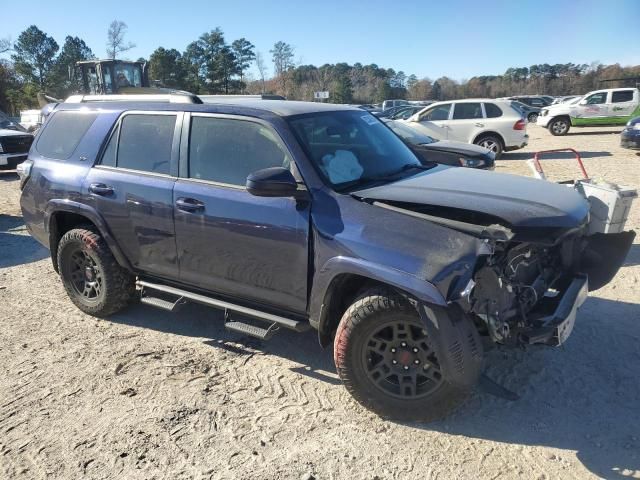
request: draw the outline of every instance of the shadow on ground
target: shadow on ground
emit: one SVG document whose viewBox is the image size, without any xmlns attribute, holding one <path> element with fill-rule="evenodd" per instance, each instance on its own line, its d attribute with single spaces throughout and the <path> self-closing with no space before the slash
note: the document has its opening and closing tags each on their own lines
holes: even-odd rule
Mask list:
<svg viewBox="0 0 640 480">
<path fill-rule="evenodd" d="M 19 178 L 17 174 L 14 170 L 10 170 L 6 171 L 0 170 L 0 181 L 15 181 L 19 180 Z"/>
<path fill-rule="evenodd" d="M 512 402 L 477 392 L 456 412 L 444 420 L 427 425 L 410 423 L 408 427 L 499 442 L 529 446 L 544 446 L 576 452 L 580 461 L 593 473 L 605 478 L 623 478 L 629 475 L 640 475 L 640 418 L 637 408 L 640 403 L 640 384 L 637 380 L 637 370 L 640 359 L 640 305 L 591 297 L 581 309 L 576 329 L 566 345 L 560 348 L 530 347 L 527 351 L 513 350 L 493 350 L 487 354 L 487 374 L 509 389 L 518 393 L 521 399 Z M 223 329 L 223 313 L 198 305 L 187 305 L 177 314 L 160 311 L 142 305 L 138 305 L 109 319 L 115 322 L 180 335 L 204 338 L 205 344 L 243 355 L 272 355 L 288 358 L 304 366 L 291 370 L 316 379 L 334 384 L 338 383 L 330 349 L 322 351 L 313 330 L 303 334 L 281 331 L 269 342 L 263 343 Z"/>
<path fill-rule="evenodd" d="M 503 154 L 500 160 L 526 160 L 533 159 L 535 152 L 508 152 Z M 547 160 L 575 160 L 575 155 L 571 152 L 556 152 L 552 153 L 544 154 L 541 158 L 542 161 Z M 605 151 L 578 151 L 582 159 L 608 157 L 612 156 L 611 152 Z"/>
<path fill-rule="evenodd" d="M 22 217 L 10 215 L 0 214 L 0 268 L 4 268 L 33 262 L 49 257 L 49 252 L 26 232 L 26 228 Z"/>
<path fill-rule="evenodd" d="M 631 266 L 640 265 L 640 244 L 632 244 L 629 252 L 622 266 Z"/>
</svg>

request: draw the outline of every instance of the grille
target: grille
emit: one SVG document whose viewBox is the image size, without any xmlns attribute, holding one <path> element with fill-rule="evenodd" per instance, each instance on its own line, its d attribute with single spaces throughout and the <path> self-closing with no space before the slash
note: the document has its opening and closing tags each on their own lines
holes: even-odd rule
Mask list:
<svg viewBox="0 0 640 480">
<path fill-rule="evenodd" d="M 0 138 L 0 144 L 2 144 L 3 149 L 3 153 L 28 153 L 28 152 L 33 141 L 33 137 L 29 135 L 22 136 L 9 136 Z"/>
</svg>

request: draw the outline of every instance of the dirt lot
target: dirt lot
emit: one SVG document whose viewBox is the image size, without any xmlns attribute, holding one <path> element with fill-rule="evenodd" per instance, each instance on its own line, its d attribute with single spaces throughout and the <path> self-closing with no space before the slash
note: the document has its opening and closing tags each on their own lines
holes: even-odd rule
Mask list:
<svg viewBox="0 0 640 480">
<path fill-rule="evenodd" d="M 20 216 L 16 175 L 0 171 L 0 467 L 0 478 L 76 478 L 381 479 L 525 478 L 531 479 L 640 478 L 640 244 L 635 244 L 616 280 L 596 293 L 583 305 L 571 340 L 561 349 L 533 348 L 527 351 L 493 351 L 489 356 L 488 374 L 522 396 L 513 403 L 477 392 L 451 418 L 432 424 L 400 424 L 382 420 L 355 404 L 341 386 L 334 371 L 331 352 L 321 350 L 313 333 L 301 335 L 285 332 L 263 345 L 224 330 L 219 312 L 192 305 L 175 315 L 140 305 L 104 321 L 80 313 L 67 298 L 44 249 L 28 236 Z M 531 146 L 498 162 L 497 171 L 529 174 L 525 161 L 537 150 L 572 146 L 582 153 L 590 175 L 640 188 L 640 155 L 618 148 L 619 129 L 603 128 L 575 130 L 560 139 L 535 126 L 529 128 Z M 552 179 L 574 178 L 576 170 L 571 160 L 563 159 L 544 162 Z M 629 227 L 640 228 L 640 200 L 633 209 Z"/>
</svg>

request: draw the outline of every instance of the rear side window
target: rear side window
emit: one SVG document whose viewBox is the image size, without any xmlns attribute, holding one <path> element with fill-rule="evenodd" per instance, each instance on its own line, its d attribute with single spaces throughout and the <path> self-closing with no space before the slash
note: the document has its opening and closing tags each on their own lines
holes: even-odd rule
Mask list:
<svg viewBox="0 0 640 480">
<path fill-rule="evenodd" d="M 626 90 L 622 91 L 616 91 L 612 92 L 612 103 L 615 103 L 628 102 L 633 100 L 633 96 L 634 92 L 633 90 Z"/>
<path fill-rule="evenodd" d="M 546 103 L 541 99 L 535 98 L 531 98 L 530 100 L 529 98 L 529 103 L 531 106 L 538 107 L 542 107 L 546 106 Z"/>
<path fill-rule="evenodd" d="M 63 160 L 69 159 L 85 134 L 97 117 L 97 113 L 91 113 L 71 111 L 62 111 L 54 113 L 47 123 L 38 140 L 36 148 L 39 153 L 46 157 Z"/>
<path fill-rule="evenodd" d="M 120 129 L 113 133 L 102 158 L 101 164 L 103 165 L 162 174 L 169 174 L 173 139 L 176 119 L 176 115 L 140 114 L 131 114 L 126 116 L 121 120 Z"/>
<path fill-rule="evenodd" d="M 289 168 L 291 162 L 288 154 L 273 132 L 268 128 L 258 123 L 243 120 L 203 117 L 196 117 L 192 119 L 189 150 L 189 177 L 192 178 L 239 186 L 245 186 L 248 175 L 258 170 L 271 167 L 280 167 Z"/>
<path fill-rule="evenodd" d="M 496 118 L 502 116 L 503 114 L 502 110 L 495 104 L 491 103 L 485 103 L 484 105 L 487 118 Z"/>
<path fill-rule="evenodd" d="M 453 119 L 476 119 L 483 118 L 482 110 L 480 103 L 457 103 L 454 107 Z"/>
</svg>

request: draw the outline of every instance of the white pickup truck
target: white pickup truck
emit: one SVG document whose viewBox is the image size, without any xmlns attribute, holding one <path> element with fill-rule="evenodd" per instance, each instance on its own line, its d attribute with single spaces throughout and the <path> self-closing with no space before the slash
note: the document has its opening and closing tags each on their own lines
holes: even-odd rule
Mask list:
<svg viewBox="0 0 640 480">
<path fill-rule="evenodd" d="M 563 103 L 550 106 L 542 109 L 536 121 L 537 125 L 547 128 L 553 136 L 565 135 L 569 130 L 571 126 L 581 127 L 586 126 L 615 125 L 624 125 L 632 118 L 640 115 L 640 91 L 636 88 L 617 88 L 599 90 L 587 93 L 579 102 L 572 104 Z"/>
</svg>

